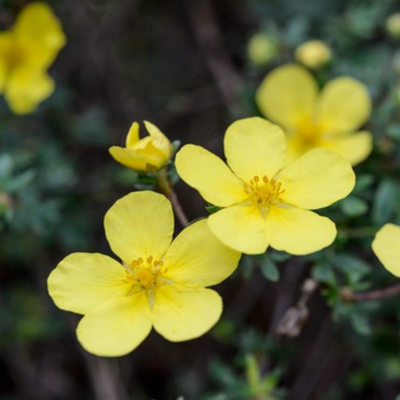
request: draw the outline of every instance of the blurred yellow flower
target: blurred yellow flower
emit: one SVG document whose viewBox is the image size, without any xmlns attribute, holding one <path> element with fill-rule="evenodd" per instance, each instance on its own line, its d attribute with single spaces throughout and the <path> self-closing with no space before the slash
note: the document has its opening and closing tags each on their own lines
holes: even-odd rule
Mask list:
<svg viewBox="0 0 400 400">
<path fill-rule="evenodd" d="M 323 42 L 319 40 L 311 40 L 304 43 L 295 50 L 295 59 L 300 63 L 311 69 L 317 69 L 327 64 L 332 58 L 332 53 L 329 47 Z"/>
<path fill-rule="evenodd" d="M 372 134 L 366 131 L 354 132 L 367 121 L 371 112 L 371 102 L 366 85 L 350 77 L 339 77 L 326 84 L 322 91 L 318 94 L 318 85 L 313 76 L 301 66 L 289 64 L 275 69 L 269 74 L 265 78 L 258 89 L 256 95 L 257 104 L 261 112 L 283 128 L 287 134 L 288 142 L 288 160 L 293 160 L 310 150 L 317 147 L 324 147 L 335 151 L 349 160 L 352 165 L 356 165 L 365 159 L 370 153 L 372 149 Z"/>
<path fill-rule="evenodd" d="M 219 320 L 222 310 L 221 297 L 214 291 L 205 287 L 220 283 L 234 271 L 241 254 L 226 247 L 212 235 L 205 220 L 197 222 L 184 229 L 172 243 L 174 218 L 170 202 L 163 195 L 145 191 L 129 194 L 116 202 L 106 214 L 104 222 L 106 236 L 112 250 L 122 260 L 122 264 L 105 255 L 97 253 L 73 253 L 60 262 L 48 278 L 48 291 L 58 308 L 84 315 L 77 328 L 78 340 L 87 351 L 100 356 L 120 356 L 131 352 L 146 338 L 153 326 L 157 332 L 167 339 L 174 342 L 192 339 L 203 335 Z"/>
<path fill-rule="evenodd" d="M 139 125 L 136 121 L 132 124 L 126 139 L 126 147 L 113 146 L 109 150 L 110 153 L 116 161 L 134 170 L 142 172 L 149 172 L 158 170 L 168 163 L 172 155 L 172 147 L 171 143 L 165 135 L 154 125 L 149 122 L 144 121 L 145 126 L 150 135 L 142 139 L 139 138 Z"/>
<path fill-rule="evenodd" d="M 309 254 L 330 245 L 336 236 L 336 229 L 333 222 L 308 210 L 323 208 L 348 195 L 355 185 L 355 175 L 348 161 L 334 152 L 326 149 L 314 149 L 286 167 L 286 138 L 281 128 L 261 118 L 256 117 L 239 120 L 229 126 L 225 135 L 224 144 L 225 153 L 229 167 L 218 157 L 199 146 L 186 145 L 177 153 L 176 162 L 177 171 L 183 180 L 198 191 L 205 200 L 223 209 L 209 216 L 208 223 L 211 230 L 224 244 L 236 250 L 249 254 L 259 254 L 264 252 L 268 246 L 297 255 Z"/>
<path fill-rule="evenodd" d="M 48 67 L 52 64 L 60 49 L 65 45 L 66 41 L 59 21 L 53 13 L 50 7 L 44 3 L 31 3 L 24 8 L 19 15 L 15 24 L 11 30 L 0 33 L 0 89 L 13 112 L 17 114 L 26 114 L 34 111 L 40 102 L 49 96 L 53 92 L 55 84 L 51 77 L 47 73 Z"/>
<path fill-rule="evenodd" d="M 400 278 L 400 226 L 392 224 L 386 224 L 378 231 L 374 240 L 372 244 L 372 248 L 375 253 L 386 269 L 394 275 Z"/>
</svg>

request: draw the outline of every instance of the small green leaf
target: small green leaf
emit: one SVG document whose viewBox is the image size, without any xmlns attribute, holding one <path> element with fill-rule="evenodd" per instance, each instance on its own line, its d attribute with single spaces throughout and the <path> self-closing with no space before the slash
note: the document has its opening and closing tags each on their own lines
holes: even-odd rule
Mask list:
<svg viewBox="0 0 400 400">
<path fill-rule="evenodd" d="M 333 270 L 333 266 L 327 263 L 322 263 L 315 265 L 315 266 L 312 270 L 311 274 L 314 280 L 315 280 L 322 283 L 334 284 L 336 282 L 336 278 Z"/>
<path fill-rule="evenodd" d="M 334 261 L 335 266 L 345 274 L 348 279 L 348 283 L 352 286 L 356 284 L 366 276 L 370 271 L 370 265 L 358 258 L 352 255 L 348 254 L 339 254 L 335 256 Z"/>
<path fill-rule="evenodd" d="M 344 214 L 348 216 L 353 217 L 360 216 L 366 213 L 368 209 L 368 206 L 366 202 L 360 198 L 355 196 L 350 196 L 340 201 L 340 206 Z"/>
<path fill-rule="evenodd" d="M 353 192 L 354 193 L 358 194 L 364 191 L 370 187 L 374 181 L 374 179 L 373 175 L 367 174 L 363 174 L 361 175 L 357 175 L 356 183 Z"/>
<path fill-rule="evenodd" d="M 370 335 L 372 330 L 371 331 L 371 326 L 369 321 L 367 317 L 364 315 L 358 313 L 355 313 L 351 314 L 350 319 L 352 325 L 356 332 L 362 335 Z"/>
<path fill-rule="evenodd" d="M 220 210 L 221 208 L 217 206 L 212 205 L 208 205 L 207 207 L 206 205 L 206 210 L 211 214 L 212 214 Z"/>
<path fill-rule="evenodd" d="M 393 215 L 397 200 L 397 189 L 395 183 L 388 180 L 381 182 L 376 191 L 373 206 L 372 212 L 372 216 L 373 222 L 378 225 L 382 225 L 390 221 Z"/>
<path fill-rule="evenodd" d="M 263 276 L 268 280 L 275 282 L 279 280 L 280 275 L 279 270 L 274 262 L 269 258 L 265 258 L 262 262 L 260 268 L 261 266 L 261 271 Z"/>
<path fill-rule="evenodd" d="M 239 268 L 243 276 L 246 280 L 250 278 L 253 272 L 254 264 L 252 258 L 249 256 L 243 255 L 239 263 Z"/>
</svg>

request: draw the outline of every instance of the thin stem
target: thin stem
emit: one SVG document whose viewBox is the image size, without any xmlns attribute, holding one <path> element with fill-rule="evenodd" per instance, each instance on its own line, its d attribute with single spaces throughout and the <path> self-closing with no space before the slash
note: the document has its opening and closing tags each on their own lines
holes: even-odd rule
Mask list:
<svg viewBox="0 0 400 400">
<path fill-rule="evenodd" d="M 348 289 L 341 290 L 341 296 L 344 301 L 349 302 L 357 302 L 373 300 L 392 296 L 400 294 L 400 283 L 395 285 L 387 288 L 374 290 L 360 293 L 355 293 Z"/>
<path fill-rule="evenodd" d="M 349 238 L 362 238 L 372 236 L 376 233 L 377 229 L 375 226 L 367 226 L 369 227 L 351 228 L 344 228 L 340 229 L 340 233 L 345 236 Z"/>
<path fill-rule="evenodd" d="M 168 169 L 164 168 L 155 173 L 156 178 L 157 176 L 159 190 L 169 199 L 172 205 L 176 215 L 182 226 L 185 227 L 189 225 L 189 221 L 183 210 L 178 198 L 168 177 L 167 170 Z"/>
</svg>

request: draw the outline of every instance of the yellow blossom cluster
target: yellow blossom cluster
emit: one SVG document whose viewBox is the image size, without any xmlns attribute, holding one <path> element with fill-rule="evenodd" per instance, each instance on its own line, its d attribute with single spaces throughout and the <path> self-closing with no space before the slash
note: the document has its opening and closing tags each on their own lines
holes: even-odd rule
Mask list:
<svg viewBox="0 0 400 400">
<path fill-rule="evenodd" d="M 207 288 L 223 281 L 236 270 L 241 254 L 263 254 L 269 247 L 295 255 L 310 254 L 331 245 L 337 234 L 335 222 L 314 212 L 348 196 L 355 184 L 355 175 L 352 166 L 366 158 L 372 149 L 370 132 L 353 132 L 364 124 L 370 113 L 370 99 L 364 85 L 350 77 L 335 78 L 319 93 L 315 80 L 307 70 L 297 65 L 286 65 L 273 71 L 265 78 L 257 92 L 257 100 L 260 110 L 277 124 L 260 117 L 253 117 L 237 120 L 228 127 L 224 137 L 225 162 L 204 148 L 188 143 L 176 154 L 175 165 L 178 176 L 218 210 L 206 218 L 189 225 L 173 241 L 174 216 L 170 202 L 163 195 L 148 191 L 131 193 L 116 202 L 105 215 L 104 226 L 107 239 L 119 261 L 99 253 L 73 253 L 62 260 L 48 278 L 49 293 L 59 308 L 84 315 L 77 327 L 77 339 L 88 352 L 103 356 L 118 356 L 129 353 L 141 343 L 153 328 L 162 336 L 173 342 L 193 339 L 207 332 L 220 318 L 222 311 L 222 300 L 216 292 Z M 139 123 L 133 122 L 124 147 L 114 146 L 108 151 L 116 161 L 140 173 L 151 174 L 166 170 L 172 162 L 173 149 L 170 141 L 154 124 L 144 122 L 150 136 L 139 138 Z M 398 250 L 382 257 L 379 249 L 394 237 L 390 226 L 376 237 L 374 249 L 387 267 L 393 270 L 391 259 L 400 256 Z"/>
<path fill-rule="evenodd" d="M 54 61 L 60 49 L 65 45 L 66 41 L 60 23 L 48 5 L 40 2 L 28 4 L 21 12 L 13 27 L 7 31 L 0 32 L 0 90 L 13 112 L 17 114 L 26 114 L 34 111 L 40 102 L 48 97 L 53 92 L 55 85 L 53 79 L 47 74 L 47 70 Z"/>
</svg>

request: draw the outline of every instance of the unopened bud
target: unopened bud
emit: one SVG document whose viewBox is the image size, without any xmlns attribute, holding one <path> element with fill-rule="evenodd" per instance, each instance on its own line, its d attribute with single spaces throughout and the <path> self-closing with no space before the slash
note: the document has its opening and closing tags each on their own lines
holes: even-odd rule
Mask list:
<svg viewBox="0 0 400 400">
<path fill-rule="evenodd" d="M 331 61 L 332 57 L 332 53 L 329 47 L 323 42 L 319 40 L 312 40 L 306 42 L 300 46 L 295 50 L 295 59 L 300 63 L 311 69 L 317 69 L 325 65 Z"/>
<path fill-rule="evenodd" d="M 262 66 L 266 65 L 272 61 L 277 55 L 277 45 L 275 39 L 267 35 L 262 33 L 258 33 L 251 37 L 248 43 L 247 50 L 248 58 L 252 64 L 258 66 Z"/>
<path fill-rule="evenodd" d="M 400 39 L 400 13 L 396 13 L 391 15 L 386 19 L 385 23 L 385 27 L 390 36 L 396 39 Z"/>
</svg>

